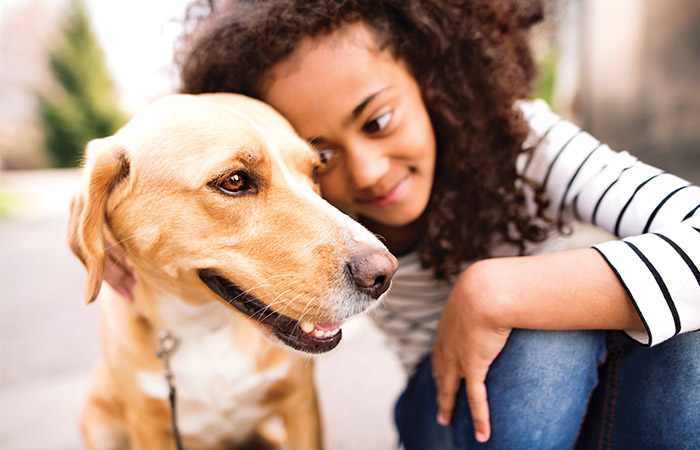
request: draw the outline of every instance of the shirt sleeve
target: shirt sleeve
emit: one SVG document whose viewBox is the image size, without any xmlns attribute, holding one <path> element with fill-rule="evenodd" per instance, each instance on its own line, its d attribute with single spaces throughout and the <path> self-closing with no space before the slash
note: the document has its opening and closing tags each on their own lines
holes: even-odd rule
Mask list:
<svg viewBox="0 0 700 450">
<path fill-rule="evenodd" d="M 678 177 L 643 163 L 626 152 L 615 152 L 582 130 L 553 113 L 544 101 L 539 100 L 519 104 L 533 131 L 526 145 L 535 147 L 534 151 L 519 162 L 518 170 L 527 178 L 539 183 L 550 200 L 548 213 L 564 221 L 577 220 L 599 226 L 621 239 L 594 246 L 613 270 L 633 302 L 644 324 L 645 332 L 626 332 L 630 337 L 645 345 L 655 345 L 678 334 L 700 330 L 700 188 Z"/>
</svg>

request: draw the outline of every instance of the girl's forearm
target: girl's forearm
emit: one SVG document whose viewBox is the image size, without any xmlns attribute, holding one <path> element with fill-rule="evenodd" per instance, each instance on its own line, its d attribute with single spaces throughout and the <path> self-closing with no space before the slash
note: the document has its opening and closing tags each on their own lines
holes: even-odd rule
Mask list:
<svg viewBox="0 0 700 450">
<path fill-rule="evenodd" d="M 474 295 L 469 297 L 482 299 L 487 314 L 500 326 L 510 328 L 545 329 L 600 329 L 643 330 L 643 324 L 631 300 L 611 269 L 595 249 L 582 249 L 544 255 L 506 258 L 497 258 L 480 261 L 469 268 L 462 276 L 468 278 L 466 285 Z"/>
</svg>

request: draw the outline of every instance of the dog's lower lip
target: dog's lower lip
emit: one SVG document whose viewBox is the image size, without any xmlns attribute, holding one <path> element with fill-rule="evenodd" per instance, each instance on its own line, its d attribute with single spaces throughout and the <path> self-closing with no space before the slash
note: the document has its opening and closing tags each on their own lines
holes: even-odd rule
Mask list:
<svg viewBox="0 0 700 450">
<path fill-rule="evenodd" d="M 312 335 L 305 332 L 298 321 L 274 311 L 249 293 L 244 292 L 224 277 L 211 270 L 200 270 L 199 277 L 210 289 L 229 304 L 258 322 L 269 326 L 274 334 L 283 342 L 293 348 L 308 353 L 323 353 L 331 350 L 338 345 L 342 337 L 342 331 L 338 327 L 337 332 L 324 335 Z"/>
</svg>

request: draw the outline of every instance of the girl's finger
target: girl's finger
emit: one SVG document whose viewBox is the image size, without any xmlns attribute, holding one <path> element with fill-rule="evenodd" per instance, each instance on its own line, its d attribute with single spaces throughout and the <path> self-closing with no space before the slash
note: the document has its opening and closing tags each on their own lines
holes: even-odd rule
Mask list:
<svg viewBox="0 0 700 450">
<path fill-rule="evenodd" d="M 441 425 L 446 426 L 450 423 L 457 393 L 459 387 L 460 379 L 454 371 L 450 371 L 450 373 L 441 377 L 436 377 L 435 379 L 437 390 L 437 403 L 438 409 L 437 422 Z"/>
<path fill-rule="evenodd" d="M 487 441 L 490 437 L 490 418 L 486 387 L 483 380 L 466 380 L 466 393 L 475 432 L 475 439 L 482 443 Z"/>
</svg>

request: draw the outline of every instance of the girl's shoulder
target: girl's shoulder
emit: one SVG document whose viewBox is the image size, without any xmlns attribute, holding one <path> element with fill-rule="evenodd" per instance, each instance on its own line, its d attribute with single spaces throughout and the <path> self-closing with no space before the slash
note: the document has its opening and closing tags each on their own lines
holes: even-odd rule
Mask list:
<svg viewBox="0 0 700 450">
<path fill-rule="evenodd" d="M 521 110 L 526 120 L 529 120 L 533 117 L 540 114 L 553 113 L 551 108 L 545 100 L 537 98 L 539 99 L 525 99 L 519 100 L 515 102 L 515 107 Z"/>
</svg>

